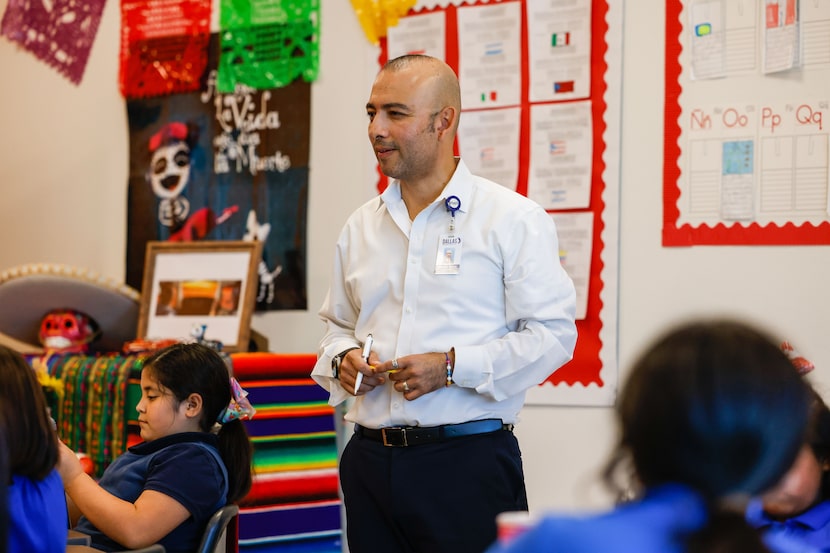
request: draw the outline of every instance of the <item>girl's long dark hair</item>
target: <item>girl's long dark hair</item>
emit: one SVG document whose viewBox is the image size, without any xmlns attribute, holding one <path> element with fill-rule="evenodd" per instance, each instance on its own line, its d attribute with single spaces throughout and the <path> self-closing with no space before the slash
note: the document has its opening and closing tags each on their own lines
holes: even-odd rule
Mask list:
<svg viewBox="0 0 830 553">
<path fill-rule="evenodd" d="M 8 448 L 8 468 L 11 473 L 29 477 L 36 480 L 44 479 L 55 467 L 58 460 L 58 439 L 48 413 L 45 395 L 33 369 L 19 353 L 5 346 L 0 346 L 0 419 Z"/>
<path fill-rule="evenodd" d="M 157 352 L 145 360 L 143 370 L 149 370 L 154 378 L 165 388 L 171 391 L 180 402 L 185 400 L 193 393 L 200 394 L 203 402 L 202 416 L 199 422 L 201 430 L 208 433 L 212 430 L 220 414 L 228 405 L 232 396 L 228 367 L 224 360 L 215 350 L 198 343 L 174 344 Z M 229 479 L 228 503 L 236 503 L 246 495 L 252 486 L 252 446 L 243 422 L 239 419 L 223 424 L 218 433 L 219 452 L 227 468 Z"/>
<path fill-rule="evenodd" d="M 805 440 L 811 401 L 810 389 L 775 342 L 759 331 L 743 323 L 722 320 L 691 322 L 671 330 L 650 347 L 635 364 L 621 394 L 617 412 L 621 431 L 617 450 L 606 468 L 606 481 L 613 486 L 613 476 L 622 458 L 628 458 L 641 485 L 646 489 L 666 483 L 684 484 L 697 491 L 709 507 L 709 523 L 694 535 L 678 537 L 687 543 L 687 551 L 714 553 L 767 551 L 758 535 L 745 521 L 742 513 L 725 506 L 730 497 L 756 495 L 777 482 L 792 464 Z"/>
</svg>

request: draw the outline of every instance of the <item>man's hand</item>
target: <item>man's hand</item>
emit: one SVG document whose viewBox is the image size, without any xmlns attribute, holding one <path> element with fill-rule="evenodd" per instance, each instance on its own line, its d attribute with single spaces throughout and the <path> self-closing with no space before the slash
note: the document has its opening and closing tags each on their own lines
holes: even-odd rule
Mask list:
<svg viewBox="0 0 830 553">
<path fill-rule="evenodd" d="M 446 362 L 446 355 L 442 352 L 431 352 L 400 357 L 375 366 L 375 373 L 388 373 L 388 377 L 393 383 L 395 389 L 403 394 L 404 398 L 408 400 L 413 400 L 439 389 L 445 387 L 447 381 Z"/>
<path fill-rule="evenodd" d="M 377 374 L 374 367 L 380 364 L 378 356 L 374 351 L 370 352 L 368 363 L 364 362 L 359 349 L 355 349 L 347 353 L 341 362 L 339 379 L 344 388 L 355 396 L 368 393 L 376 387 L 384 384 L 386 380 L 385 376 Z M 355 384 L 358 372 L 363 373 L 363 378 L 361 383 L 359 389 L 355 390 Z"/>
</svg>

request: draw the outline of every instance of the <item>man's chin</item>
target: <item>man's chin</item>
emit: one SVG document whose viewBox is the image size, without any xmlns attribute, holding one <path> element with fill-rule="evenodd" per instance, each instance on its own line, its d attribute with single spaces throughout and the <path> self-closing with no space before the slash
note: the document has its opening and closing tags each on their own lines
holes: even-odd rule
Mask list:
<svg viewBox="0 0 830 553">
<path fill-rule="evenodd" d="M 379 167 L 382 173 L 386 176 L 390 178 L 398 178 L 394 176 L 397 172 L 396 168 L 396 164 L 389 156 L 390 152 L 385 155 L 376 155 L 376 159 Z"/>
</svg>

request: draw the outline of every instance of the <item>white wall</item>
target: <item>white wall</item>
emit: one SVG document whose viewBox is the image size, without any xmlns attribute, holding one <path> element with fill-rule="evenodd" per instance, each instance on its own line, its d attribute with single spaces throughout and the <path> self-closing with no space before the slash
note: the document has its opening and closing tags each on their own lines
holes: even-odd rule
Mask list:
<svg viewBox="0 0 830 553">
<path fill-rule="evenodd" d="M 668 324 L 691 315 L 730 314 L 755 320 L 788 338 L 818 366 L 814 379 L 830 390 L 830 349 L 823 346 L 830 329 L 830 294 L 824 278 L 828 267 L 828 247 L 722 247 L 662 248 L 662 134 L 664 1 L 636 0 L 625 4 L 619 304 L 619 360 L 625 368 L 650 338 Z M 6 39 L 0 38 L 0 122 L 3 137 L 0 152 L 0 271 L 29 262 L 57 262 L 89 269 L 119 280 L 124 279 L 128 136 L 125 109 L 117 84 L 120 15 L 117 2 L 109 1 L 81 84 L 77 87 Z M 312 89 L 312 129 L 308 248 L 308 310 L 254 316 L 253 328 L 268 336 L 273 351 L 314 352 L 323 328 L 316 315 L 326 290 L 335 238 L 348 213 L 367 198 L 372 188 L 364 106 L 368 93 L 368 76 L 374 70 L 368 45 L 348 1 L 322 0 L 321 72 Z M 596 478 L 616 435 L 610 408 L 527 407 L 517 431 L 524 451 L 531 508 L 595 508 L 608 504 L 608 497 Z M 0 12 L 5 11 L 7 0 L 0 0 Z"/>
</svg>

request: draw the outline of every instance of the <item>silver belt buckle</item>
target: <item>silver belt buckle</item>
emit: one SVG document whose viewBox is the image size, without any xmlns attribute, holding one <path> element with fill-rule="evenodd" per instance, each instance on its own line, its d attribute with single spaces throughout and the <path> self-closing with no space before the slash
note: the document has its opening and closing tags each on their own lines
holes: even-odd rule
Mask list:
<svg viewBox="0 0 830 553">
<path fill-rule="evenodd" d="M 381 430 L 383 445 L 389 447 L 404 447 L 408 446 L 405 428 L 382 428 Z M 390 437 L 395 435 L 397 433 L 401 438 L 400 443 L 393 443 L 390 441 Z"/>
</svg>

